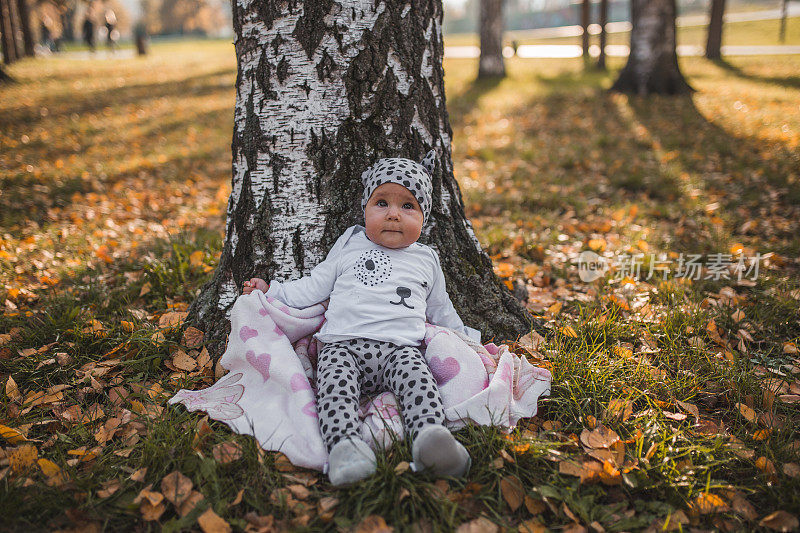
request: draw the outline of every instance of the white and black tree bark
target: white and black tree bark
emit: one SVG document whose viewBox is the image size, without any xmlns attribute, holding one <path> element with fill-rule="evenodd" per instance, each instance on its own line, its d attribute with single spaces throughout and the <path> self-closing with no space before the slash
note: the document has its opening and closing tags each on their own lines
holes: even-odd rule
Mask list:
<svg viewBox="0 0 800 533">
<path fill-rule="evenodd" d="M 480 41 L 479 78 L 500 78 L 505 76 L 505 69 L 502 43 L 504 22 L 503 17 L 503 8 L 504 0 L 480 0 L 480 9 L 479 26 Z"/>
<path fill-rule="evenodd" d="M 710 10 L 709 22 L 707 32 L 707 41 L 705 54 L 706 58 L 715 60 L 721 58 L 721 49 L 723 25 L 725 6 L 725 0 L 712 0 Z"/>
<path fill-rule="evenodd" d="M 642 95 L 653 94 L 680 94 L 692 91 L 679 69 L 676 50 L 676 0 L 631 0 L 631 18 L 632 24 L 629 60 L 611 90 Z"/>
<path fill-rule="evenodd" d="M 438 151 L 433 210 L 421 240 L 439 250 L 450 296 L 464 321 L 490 337 L 511 338 L 530 330 L 531 317 L 493 274 L 491 262 L 479 245 L 464 214 L 464 209 L 451 158 L 451 130 L 445 104 L 442 61 L 443 53 L 441 0 L 402 2 L 354 0 L 316 0 L 312 2 L 268 0 L 236 0 L 233 12 L 238 73 L 232 149 L 233 161 L 232 193 L 228 203 L 226 238 L 219 266 L 192 306 L 189 320 L 205 331 L 214 351 L 219 354 L 230 326 L 226 316 L 244 281 L 256 275 L 265 279 L 291 279 L 308 273 L 325 255 L 342 231 L 352 224 L 362 223 L 360 173 L 379 157 L 404 156 L 419 160 L 432 147 Z"/>
</svg>

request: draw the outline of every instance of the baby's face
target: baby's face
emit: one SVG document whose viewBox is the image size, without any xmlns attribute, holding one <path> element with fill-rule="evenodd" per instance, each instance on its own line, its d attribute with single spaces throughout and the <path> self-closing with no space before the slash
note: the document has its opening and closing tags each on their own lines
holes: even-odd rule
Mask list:
<svg viewBox="0 0 800 533">
<path fill-rule="evenodd" d="M 421 209 L 415 197 L 408 189 L 396 183 L 384 183 L 375 189 L 365 208 L 365 223 L 367 236 L 372 242 L 391 249 L 404 248 L 417 241 L 421 233 L 424 217 Z"/>
</svg>

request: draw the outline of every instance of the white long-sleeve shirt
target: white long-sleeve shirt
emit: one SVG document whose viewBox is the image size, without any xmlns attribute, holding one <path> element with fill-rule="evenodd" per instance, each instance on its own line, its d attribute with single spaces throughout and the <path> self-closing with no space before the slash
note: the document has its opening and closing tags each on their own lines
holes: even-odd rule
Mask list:
<svg viewBox="0 0 800 533">
<path fill-rule="evenodd" d="M 425 337 L 425 321 L 459 331 L 480 342 L 480 332 L 465 326 L 455 310 L 448 296 L 438 255 L 430 247 L 416 242 L 403 249 L 392 249 L 375 244 L 367 238 L 364 227 L 356 225 L 347 229 L 338 239 L 324 261 L 318 264 L 309 275 L 296 280 L 283 282 L 272 281 L 266 294 L 292 307 L 303 308 L 330 299 L 325 322 L 316 337 L 325 344 L 359 337 L 388 342 L 403 346 L 418 346 Z"/>
</svg>

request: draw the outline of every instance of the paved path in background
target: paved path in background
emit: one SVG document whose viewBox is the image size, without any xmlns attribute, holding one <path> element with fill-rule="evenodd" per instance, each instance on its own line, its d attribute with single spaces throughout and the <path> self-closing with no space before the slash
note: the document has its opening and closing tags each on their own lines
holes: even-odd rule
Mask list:
<svg viewBox="0 0 800 533">
<path fill-rule="evenodd" d="M 517 50 L 517 56 L 521 58 L 576 58 L 582 56 L 582 49 L 580 45 L 520 45 Z M 721 55 L 728 56 L 772 55 L 800 54 L 800 45 L 748 46 L 739 46 L 729 45 L 721 47 Z M 445 48 L 445 58 L 478 58 L 481 50 L 476 46 L 450 46 Z M 679 56 L 703 56 L 705 50 L 702 46 L 690 45 L 681 45 L 676 48 Z M 608 45 L 605 50 L 608 57 L 627 57 L 631 51 L 627 45 Z M 593 44 L 589 50 L 591 57 L 597 57 L 599 53 L 599 46 Z M 506 58 L 513 57 L 514 53 L 512 47 L 505 47 L 503 53 Z"/>
<path fill-rule="evenodd" d="M 509 31 L 518 39 L 538 39 L 566 37 L 576 37 L 582 35 L 582 27 L 577 25 L 548 28 L 543 28 L 527 30 L 519 30 Z M 726 14 L 724 18 L 725 22 L 740 22 L 781 19 L 780 9 Z M 704 26 L 708 24 L 708 15 L 688 15 L 677 18 L 676 24 L 681 27 Z M 627 21 L 607 23 L 606 28 L 608 33 L 620 33 L 630 31 L 631 23 Z M 800 3 L 789 3 L 788 12 L 788 17 L 800 16 Z M 590 24 L 588 32 L 593 35 L 599 34 L 600 30 L 599 24 Z"/>
</svg>

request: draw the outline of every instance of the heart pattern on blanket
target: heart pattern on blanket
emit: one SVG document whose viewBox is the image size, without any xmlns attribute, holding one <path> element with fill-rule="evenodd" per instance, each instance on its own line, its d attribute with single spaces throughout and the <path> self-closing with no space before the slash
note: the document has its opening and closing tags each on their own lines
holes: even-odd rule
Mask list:
<svg viewBox="0 0 800 533">
<path fill-rule="evenodd" d="M 311 400 L 313 401 L 307 403 L 302 409 L 301 412 L 312 418 L 318 418 L 318 413 L 317 413 L 315 401 Z"/>
<path fill-rule="evenodd" d="M 454 357 L 448 357 L 443 360 L 434 356 L 429 361 L 429 366 L 436 380 L 438 385 L 443 386 L 458 374 L 460 370 L 459 362 Z"/>
<path fill-rule="evenodd" d="M 257 356 L 256 356 L 254 351 L 250 350 L 245 353 L 247 362 L 262 375 L 264 383 L 270 379 L 270 373 L 269 369 L 271 361 L 271 355 L 267 353 L 263 353 Z"/>
<path fill-rule="evenodd" d="M 239 331 L 239 335 L 242 341 L 245 342 L 249 339 L 258 336 L 258 330 L 254 329 L 247 326 L 243 326 Z"/>
<path fill-rule="evenodd" d="M 308 382 L 307 378 L 304 374 L 300 373 L 296 373 L 291 376 L 290 385 L 293 392 L 297 392 L 301 390 L 311 390 L 310 384 Z"/>
</svg>

